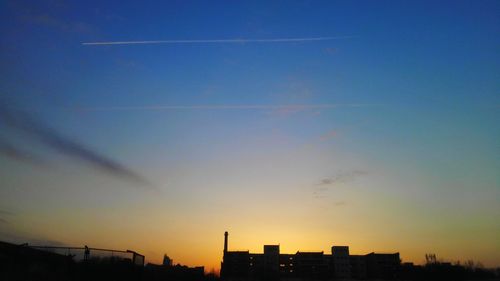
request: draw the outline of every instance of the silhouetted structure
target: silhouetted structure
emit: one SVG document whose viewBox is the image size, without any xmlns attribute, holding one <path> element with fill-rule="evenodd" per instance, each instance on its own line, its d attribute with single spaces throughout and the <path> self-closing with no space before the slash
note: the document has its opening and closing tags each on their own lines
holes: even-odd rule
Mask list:
<svg viewBox="0 0 500 281">
<path fill-rule="evenodd" d="M 87 245 L 85 245 L 84 254 L 84 259 L 85 261 L 89 260 L 90 256 L 90 250 Z"/>
<path fill-rule="evenodd" d="M 349 246 L 332 246 L 330 255 L 323 252 L 301 252 L 299 251 L 294 254 L 280 254 L 279 245 L 264 245 L 263 254 L 250 253 L 249 251 L 228 251 L 228 233 L 225 231 L 224 250 L 223 260 L 221 264 L 221 278 L 225 280 L 247 280 L 251 279 L 266 280 L 286 279 L 290 278 L 311 279 L 348 279 L 352 278 L 363 279 L 367 278 L 392 279 L 396 279 L 400 264 L 400 260 L 399 253 L 387 254 L 382 254 L 372 253 L 365 255 L 349 255 Z"/>
<path fill-rule="evenodd" d="M 202 280 L 205 278 L 203 266 L 194 267 L 190 267 L 178 264 L 176 265 L 159 265 L 148 263 L 145 267 L 145 272 L 143 280 L 149 280 L 153 281 L 160 280 L 178 280 L 189 281 Z"/>
<path fill-rule="evenodd" d="M 427 264 L 423 266 L 419 265 L 414 265 L 411 263 L 406 263 L 402 264 L 399 276 L 401 280 L 429 281 L 452 280 L 458 281 L 467 280 L 500 280 L 500 267 L 495 270 L 478 267 L 473 267 L 460 265 L 457 261 L 456 265 L 448 262 L 438 262 L 434 254 L 434 258 L 427 260 Z"/>
<path fill-rule="evenodd" d="M 172 266 L 173 262 L 173 261 L 169 256 L 165 254 L 163 260 L 163 266 Z"/>
<path fill-rule="evenodd" d="M 372 253 L 365 255 L 366 269 L 367 278 L 395 279 L 397 275 L 400 265 L 400 260 L 399 253 L 391 254 L 378 254 L 372 252 Z"/>
<path fill-rule="evenodd" d="M 0 242 L 0 280 L 63 280 L 71 274 L 74 264 L 72 258 L 67 256 L 31 248 L 26 245 L 28 244 L 18 245 L 4 242 Z"/>
<path fill-rule="evenodd" d="M 173 266 L 173 260 L 169 256 L 165 254 L 163 260 L 163 264 L 159 265 L 148 263 L 145 268 L 144 280 L 183 280 L 188 281 L 193 280 L 205 280 L 204 266 L 190 267 L 178 264 Z"/>
<path fill-rule="evenodd" d="M 17 245 L 0 241 L 0 280 L 4 281 L 15 280 L 35 280 L 39 281 L 48 280 L 122 280 L 142 280 L 142 276 L 144 260 L 144 256 L 129 250 L 125 251 L 117 250 L 100 249 L 85 247 L 30 246 L 27 244 Z M 107 256 L 90 255 L 96 251 L 113 253 L 115 255 Z M 75 261 L 76 253 L 80 250 L 80 261 Z M 116 256 L 119 252 L 122 256 Z M 63 252 L 66 254 L 56 253 L 58 252 Z"/>
</svg>

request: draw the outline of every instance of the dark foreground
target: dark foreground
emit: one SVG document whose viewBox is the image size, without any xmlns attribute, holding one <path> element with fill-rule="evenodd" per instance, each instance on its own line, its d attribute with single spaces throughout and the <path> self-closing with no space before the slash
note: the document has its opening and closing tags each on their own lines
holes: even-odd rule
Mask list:
<svg viewBox="0 0 500 281">
<path fill-rule="evenodd" d="M 0 242 L 0 280 L 7 281 L 13 281 L 36 280 L 40 281 L 49 280 L 53 281 L 62 280 L 120 280 L 124 281 L 173 280 L 219 280 L 220 278 L 212 273 L 206 274 L 203 267 L 192 268 L 179 265 L 156 265 L 152 264 L 142 265 L 137 265 L 130 259 L 119 257 L 95 257 L 84 260 L 76 261 L 74 256 L 50 252 L 32 248 L 28 246 Z M 445 263 L 436 263 L 423 266 L 401 265 L 396 275 L 390 278 L 382 279 L 370 279 L 373 280 L 499 280 L 499 270 L 489 270 Z M 231 277 L 224 280 L 349 280 L 357 279 L 343 279 L 310 275 L 291 278 L 273 275 L 271 271 L 250 277 Z"/>
</svg>

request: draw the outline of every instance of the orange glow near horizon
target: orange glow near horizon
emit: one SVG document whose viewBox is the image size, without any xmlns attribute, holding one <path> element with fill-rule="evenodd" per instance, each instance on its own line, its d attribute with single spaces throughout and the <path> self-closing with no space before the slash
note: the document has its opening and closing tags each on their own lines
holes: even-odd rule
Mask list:
<svg viewBox="0 0 500 281">
<path fill-rule="evenodd" d="M 499 229 L 490 229 L 495 223 L 494 216 L 486 216 L 467 225 L 460 224 L 452 217 L 442 222 L 432 216 L 436 210 L 421 210 L 418 196 L 402 207 L 397 195 L 370 193 L 365 197 L 358 197 L 356 201 L 350 200 L 348 206 L 334 206 L 307 196 L 309 191 L 299 186 L 285 194 L 275 194 L 264 189 L 242 189 L 245 196 L 235 197 L 241 199 L 229 199 L 219 196 L 217 201 L 203 201 L 203 192 L 191 200 L 194 205 L 183 205 L 162 195 L 154 197 L 137 197 L 128 204 L 111 204 L 91 209 L 73 207 L 71 214 L 59 208 L 45 208 L 35 214 L 28 212 L 16 216 L 16 221 L 8 225 L 10 231 L 24 237 L 36 232 L 37 238 L 55 241 L 72 246 L 88 245 L 95 248 L 130 249 L 146 255 L 146 262 L 161 263 L 165 253 L 177 263 L 193 266 L 205 266 L 206 271 L 219 270 L 223 252 L 224 231 L 229 231 L 229 250 L 246 250 L 261 254 L 264 244 L 279 244 L 281 253 L 295 253 L 299 251 L 322 251 L 328 254 L 332 245 L 349 246 L 351 254 L 366 254 L 372 252 L 399 252 L 403 262 L 423 263 L 425 253 L 435 253 L 440 258 L 447 261 L 470 260 L 478 261 L 489 267 L 498 266 L 500 248 L 497 235 Z M 343 196 L 348 199 L 355 195 L 344 191 Z M 142 207 L 132 209 L 132 203 Z M 75 199 L 71 204 L 77 205 L 79 199 Z M 260 202 L 250 205 L 246 202 Z M 287 200 L 275 200 L 281 197 Z"/>
<path fill-rule="evenodd" d="M 326 254 L 331 254 L 331 246 L 336 245 L 345 245 L 349 246 L 350 254 L 363 255 L 373 252 L 384 253 L 392 253 L 399 252 L 403 262 L 412 262 L 416 264 L 423 264 L 425 261 L 424 257 L 425 253 L 438 253 L 438 258 L 447 261 L 454 262 L 459 260 L 464 261 L 461 255 L 462 253 L 453 249 L 447 249 L 444 247 L 433 247 L 427 251 L 421 249 L 414 245 L 405 245 L 404 243 L 388 240 L 381 240 L 379 244 L 372 243 L 358 236 L 352 236 L 348 239 L 337 237 L 333 239 L 339 242 L 332 242 L 322 235 L 316 234 L 316 238 L 312 233 L 307 233 L 310 235 L 301 235 L 297 234 L 291 235 L 276 233 L 271 234 L 265 233 L 267 238 L 259 239 L 255 237 L 263 237 L 265 231 L 257 231 L 250 234 L 241 235 L 229 233 L 229 251 L 249 251 L 253 253 L 263 253 L 263 245 L 280 245 L 280 252 L 292 254 L 301 251 L 323 252 Z M 207 272 L 213 269 L 217 271 L 220 270 L 220 262 L 222 261 L 223 249 L 223 232 L 220 232 L 215 247 L 211 245 L 207 245 L 204 247 L 202 242 L 192 244 L 193 247 L 191 251 L 186 251 L 187 245 L 182 248 L 179 244 L 179 249 L 172 247 L 170 251 L 166 251 L 169 256 L 174 259 L 174 263 L 186 264 L 192 266 L 204 265 Z M 496 258 L 497 253 L 490 251 L 488 260 L 482 260 L 478 257 L 484 257 L 486 247 L 480 244 L 475 244 L 476 249 L 475 254 L 478 256 L 469 258 L 477 261 L 481 261 L 485 266 L 496 267 Z M 163 256 L 159 256 L 148 258 L 148 262 L 157 263 L 161 263 Z M 470 251 L 472 247 L 464 247 L 463 252 Z M 280 239 L 270 237 L 283 237 Z"/>
</svg>

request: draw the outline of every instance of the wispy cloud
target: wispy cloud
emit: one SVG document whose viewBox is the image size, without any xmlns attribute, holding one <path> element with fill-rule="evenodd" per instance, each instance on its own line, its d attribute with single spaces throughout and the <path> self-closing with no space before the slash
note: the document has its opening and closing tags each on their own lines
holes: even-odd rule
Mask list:
<svg viewBox="0 0 500 281">
<path fill-rule="evenodd" d="M 320 182 L 315 184 L 313 188 L 313 194 L 314 198 L 326 198 L 327 194 L 331 187 L 354 181 L 358 178 L 364 175 L 368 174 L 368 172 L 361 170 L 354 170 L 347 172 L 341 172 L 331 177 L 325 178 L 320 180 Z M 335 203 L 337 207 L 346 203 L 342 201 L 340 201 Z"/>
<path fill-rule="evenodd" d="M 368 172 L 361 170 L 352 170 L 354 171 L 345 172 L 341 172 L 334 176 L 327 178 L 322 179 L 317 185 L 320 186 L 339 184 L 344 183 L 351 182 L 355 180 L 361 176 L 368 174 Z"/>
<path fill-rule="evenodd" d="M 351 104 L 300 104 L 278 105 L 257 105 L 253 104 L 239 105 L 173 105 L 129 106 L 80 107 L 73 107 L 68 109 L 82 111 L 149 111 L 172 110 L 272 110 L 295 111 L 314 109 L 332 109 L 346 107 L 367 107 L 380 106 L 383 104 L 359 103 L 353 103 Z"/>
<path fill-rule="evenodd" d="M 79 143 L 61 135 L 57 132 L 47 127 L 30 116 L 19 111 L 14 111 L 2 106 L 0 109 L 0 120 L 10 128 L 29 135 L 32 141 L 37 141 L 61 153 L 71 157 L 85 162 L 93 167 L 112 175 L 137 183 L 143 186 L 150 186 L 151 184 L 145 178 L 121 164 L 104 156 L 99 153 L 92 150 Z M 15 147 L 8 147 L 3 149 L 5 154 L 6 153 L 13 157 L 25 159 L 27 156 L 20 152 L 21 150 Z"/>
<path fill-rule="evenodd" d="M 285 43 L 304 42 L 321 41 L 325 41 L 343 39 L 355 38 L 355 36 L 331 36 L 327 37 L 312 37 L 290 38 L 275 38 L 253 39 L 236 38 L 234 39 L 212 39 L 190 40 L 144 40 L 122 41 L 112 41 L 90 42 L 82 42 L 82 45 L 88 45 L 86 46 L 97 45 L 128 45 L 151 44 L 194 44 L 229 43 L 273 43 Z"/>
</svg>

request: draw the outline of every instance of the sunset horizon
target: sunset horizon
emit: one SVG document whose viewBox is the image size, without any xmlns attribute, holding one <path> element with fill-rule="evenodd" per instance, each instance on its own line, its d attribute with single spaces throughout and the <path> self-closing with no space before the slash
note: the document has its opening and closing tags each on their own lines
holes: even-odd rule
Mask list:
<svg viewBox="0 0 500 281">
<path fill-rule="evenodd" d="M 400 261 L 426 266 L 426 255 L 435 254 L 439 262 L 455 264 L 471 261 L 479 267 L 500 268 L 500 94 L 500 22 L 498 1 L 262 1 L 240 2 L 169 1 L 157 2 L 48 0 L 30 1 L 1 1 L 0 90 L 0 241 L 16 244 L 132 250 L 145 256 L 145 263 L 162 265 L 165 253 L 177 264 L 219 271 L 223 260 L 224 231 L 229 231 L 229 250 L 261 254 L 265 245 L 279 245 L 279 253 L 316 252 L 331 254 L 332 246 L 350 246 L 347 257 L 372 253 L 399 253 Z M 227 256 L 228 264 L 242 257 Z"/>
</svg>

